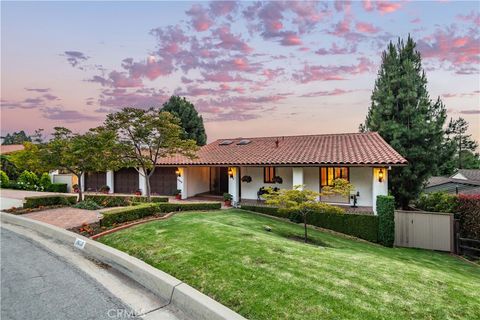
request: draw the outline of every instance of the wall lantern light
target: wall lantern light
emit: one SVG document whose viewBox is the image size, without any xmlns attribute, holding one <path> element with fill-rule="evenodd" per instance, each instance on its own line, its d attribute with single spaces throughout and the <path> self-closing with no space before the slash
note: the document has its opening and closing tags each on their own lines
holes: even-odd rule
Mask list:
<svg viewBox="0 0 480 320">
<path fill-rule="evenodd" d="M 380 183 L 383 182 L 384 175 L 383 170 L 384 169 L 380 169 L 378 176 L 378 180 Z"/>
<path fill-rule="evenodd" d="M 175 174 L 178 176 L 176 177 L 181 177 L 181 173 L 180 169 L 177 168 L 175 172 Z"/>
<path fill-rule="evenodd" d="M 228 173 L 229 177 L 233 179 L 234 175 L 233 170 L 233 168 L 229 167 L 228 169 Z"/>
</svg>

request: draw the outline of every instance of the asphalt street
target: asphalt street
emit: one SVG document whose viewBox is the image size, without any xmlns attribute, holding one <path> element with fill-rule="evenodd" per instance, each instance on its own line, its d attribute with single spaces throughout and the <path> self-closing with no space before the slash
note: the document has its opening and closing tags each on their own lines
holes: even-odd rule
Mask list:
<svg viewBox="0 0 480 320">
<path fill-rule="evenodd" d="M 53 253 L 48 251 L 33 241 L 0 227 L 1 237 L 1 320 L 46 319 L 50 320 L 55 319 L 63 320 L 70 319 L 135 319 L 125 305 L 91 277 Z"/>
</svg>

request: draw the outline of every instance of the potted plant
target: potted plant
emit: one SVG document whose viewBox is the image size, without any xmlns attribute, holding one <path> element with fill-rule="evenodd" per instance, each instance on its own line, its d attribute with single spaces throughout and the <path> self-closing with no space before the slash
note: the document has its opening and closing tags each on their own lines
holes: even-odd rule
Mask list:
<svg viewBox="0 0 480 320">
<path fill-rule="evenodd" d="M 246 175 L 242 177 L 241 180 L 243 182 L 250 183 L 252 181 L 252 177 L 247 175 Z"/>
<path fill-rule="evenodd" d="M 76 193 L 78 193 L 79 192 L 79 188 L 78 184 L 74 184 L 72 187 L 73 191 Z"/>
<path fill-rule="evenodd" d="M 231 206 L 231 204 L 233 197 L 232 195 L 228 193 L 224 193 L 223 196 L 225 206 L 227 207 Z"/>
<path fill-rule="evenodd" d="M 111 188 L 107 185 L 103 185 L 105 186 L 100 187 L 99 191 L 102 193 L 107 194 L 109 193 L 110 189 Z"/>
<path fill-rule="evenodd" d="M 181 191 L 182 190 L 178 189 L 174 192 L 175 198 L 175 199 L 180 200 L 181 200 Z"/>
<path fill-rule="evenodd" d="M 275 176 L 273 180 L 275 183 L 282 184 L 283 182 L 283 181 L 282 177 L 278 176 Z"/>
<path fill-rule="evenodd" d="M 142 194 L 142 190 L 141 189 L 137 189 L 134 194 L 137 196 L 141 196 Z"/>
</svg>

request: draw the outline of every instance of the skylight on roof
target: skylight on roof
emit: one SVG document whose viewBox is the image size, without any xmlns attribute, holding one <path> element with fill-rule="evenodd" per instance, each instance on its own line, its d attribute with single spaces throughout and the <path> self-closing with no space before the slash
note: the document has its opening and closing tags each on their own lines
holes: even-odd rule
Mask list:
<svg viewBox="0 0 480 320">
<path fill-rule="evenodd" d="M 233 140 L 226 140 L 222 141 L 219 145 L 229 145 L 233 143 Z"/>
<path fill-rule="evenodd" d="M 252 140 L 244 139 L 242 140 L 241 140 L 236 144 L 239 145 L 246 145 L 250 143 L 251 141 Z"/>
</svg>

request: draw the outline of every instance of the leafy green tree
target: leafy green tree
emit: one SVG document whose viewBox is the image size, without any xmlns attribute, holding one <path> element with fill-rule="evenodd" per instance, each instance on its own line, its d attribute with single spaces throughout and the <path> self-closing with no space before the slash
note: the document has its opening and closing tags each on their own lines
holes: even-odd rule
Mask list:
<svg viewBox="0 0 480 320">
<path fill-rule="evenodd" d="M 181 125 L 184 131 L 183 136 L 184 139 L 192 139 L 196 141 L 197 145 L 202 146 L 206 144 L 207 138 L 202 116 L 199 115 L 195 108 L 193 104 L 184 98 L 177 96 L 172 96 L 163 106 L 163 110 L 171 113 L 180 119 Z"/>
<path fill-rule="evenodd" d="M 177 154 L 193 158 L 197 149 L 195 141 L 191 139 L 183 139 L 183 132 L 178 118 L 168 112 L 152 108 L 147 110 L 132 108 L 125 108 L 121 111 L 106 116 L 105 127 L 116 133 L 116 138 L 119 142 L 121 146 L 120 154 L 123 160 L 123 165 L 127 167 L 134 167 L 142 175 L 146 178 L 146 194 L 150 202 L 150 179 L 155 170 L 157 162 L 160 158 Z"/>
<path fill-rule="evenodd" d="M 30 142 L 33 140 L 22 130 L 18 132 L 8 133 L 6 134 L 8 135 L 0 137 L 3 139 L 2 144 L 3 145 L 9 145 L 22 144 L 25 142 Z"/>
<path fill-rule="evenodd" d="M 9 159 L 15 166 L 18 170 L 23 171 L 31 171 L 39 175 L 49 170 L 45 170 L 44 165 L 40 156 L 40 144 L 34 144 L 31 142 L 24 142 L 24 149 L 16 152 L 9 155 Z"/>
<path fill-rule="evenodd" d="M 325 210 L 334 211 L 335 207 L 325 203 L 319 202 L 320 196 L 332 195 L 336 194 L 343 195 L 350 195 L 351 190 L 353 190 L 353 186 L 345 179 L 336 179 L 336 182 L 327 188 L 323 187 L 321 193 L 310 190 L 304 188 L 304 186 L 298 185 L 294 186 L 293 189 L 281 189 L 275 192 L 272 188 L 267 189 L 267 193 L 262 196 L 266 199 L 266 204 L 274 206 L 279 208 L 279 210 L 290 213 L 294 212 L 301 215 L 304 225 L 304 241 L 306 244 L 308 240 L 307 229 L 307 220 L 308 214 L 314 211 L 320 211 Z M 338 207 L 338 212 L 342 212 L 344 211 Z"/>
<path fill-rule="evenodd" d="M 11 180 L 15 180 L 19 177 L 20 171 L 10 159 L 11 155 L 0 155 L 1 168 L 2 172 L 3 170 Z"/>
<path fill-rule="evenodd" d="M 427 79 L 421 64 L 421 55 L 416 49 L 416 45 L 410 35 L 406 42 L 399 40 L 397 45 L 390 43 L 382 55 L 382 62 L 371 98 L 372 101 L 363 128 L 368 131 L 376 131 L 396 150 L 409 161 L 409 165 L 404 167 L 394 167 L 389 178 L 390 184 L 390 191 L 395 197 L 398 206 L 406 208 L 411 200 L 417 198 L 424 184 L 431 175 L 436 172 L 442 159 L 440 155 L 445 142 L 443 128 L 446 118 L 446 109 L 441 100 L 432 101 L 427 91 Z"/>
<path fill-rule="evenodd" d="M 78 178 L 79 192 L 79 201 L 83 200 L 81 180 L 81 176 L 87 172 L 114 170 L 120 165 L 119 151 L 120 147 L 116 140 L 115 132 L 99 128 L 91 129 L 84 134 L 75 134 L 69 129 L 62 127 L 54 127 L 55 131 L 51 140 L 47 143 L 42 145 L 39 150 L 43 165 L 46 170 L 61 169 L 67 170 Z"/>
<path fill-rule="evenodd" d="M 467 134 L 468 128 L 468 122 L 461 117 L 455 120 L 451 119 L 446 130 L 447 140 L 452 142 L 455 150 L 455 159 L 456 165 L 458 169 L 469 169 L 472 162 L 472 158 L 475 154 L 475 152 L 478 147 L 478 143 L 473 139 L 471 134 Z M 465 161 L 464 156 L 469 157 L 468 162 Z M 475 168 L 475 161 L 473 161 L 473 165 Z M 466 153 L 466 151 L 470 153 Z"/>
</svg>

